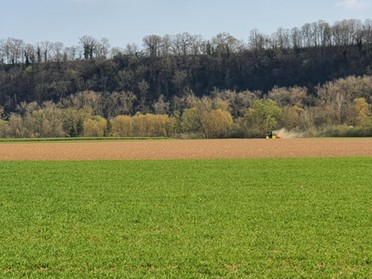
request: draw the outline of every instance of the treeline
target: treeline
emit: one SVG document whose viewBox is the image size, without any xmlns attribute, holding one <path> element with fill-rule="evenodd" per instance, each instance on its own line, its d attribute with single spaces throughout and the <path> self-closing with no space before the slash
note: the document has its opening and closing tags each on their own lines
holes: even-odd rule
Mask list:
<svg viewBox="0 0 372 279">
<path fill-rule="evenodd" d="M 4 64 L 24 64 L 28 65 L 36 63 L 102 59 L 109 59 L 119 55 L 129 55 L 157 57 L 162 56 L 179 56 L 213 54 L 225 55 L 247 51 L 287 49 L 295 49 L 315 47 L 343 47 L 356 45 L 361 48 L 365 44 L 372 44 L 372 20 L 368 19 L 363 22 L 356 19 L 337 21 L 332 25 L 322 20 L 305 24 L 299 28 L 286 29 L 280 26 L 272 35 L 263 34 L 256 29 L 251 30 L 247 35 L 248 41 L 238 40 L 228 33 L 220 33 L 210 39 L 206 39 L 199 35 L 190 34 L 186 32 L 173 35 L 158 36 L 154 34 L 143 37 L 143 47 L 130 43 L 123 47 L 111 47 L 108 39 L 104 38 L 99 40 L 87 35 L 80 37 L 77 45 L 65 46 L 63 42 L 42 41 L 35 44 L 26 43 L 21 38 L 10 38 L 0 40 L 0 62 Z"/>
<path fill-rule="evenodd" d="M 309 95 L 307 87 L 273 87 L 264 97 L 260 91 L 249 91 L 215 90 L 208 96 L 199 97 L 191 93 L 173 98 L 170 102 L 160 97 L 149 109 L 153 113 L 131 113 L 137 96 L 127 92 L 116 92 L 104 94 L 92 91 L 85 91 L 63 98 L 58 102 L 47 101 L 40 105 L 35 102 L 21 103 L 14 112 L 7 114 L 1 109 L 0 114 L 0 137 L 76 137 L 80 136 L 91 137 L 186 137 L 209 138 L 232 137 L 262 137 L 268 131 L 282 128 L 308 136 L 330 135 L 335 136 L 372 136 L 372 76 L 352 76 L 332 81 L 316 87 L 315 94 Z M 103 116 L 105 110 L 108 116 Z"/>
<path fill-rule="evenodd" d="M 26 43 L 21 39 L 11 38 L 0 40 L 0 137 L 7 137 L 147 136 L 228 137 L 260 137 L 269 130 L 283 127 L 310 135 L 371 135 L 372 20 L 361 21 L 353 19 L 336 22 L 332 25 L 324 21 L 308 23 L 299 28 L 288 29 L 280 28 L 273 35 L 265 35 L 254 29 L 247 36 L 247 42 L 241 41 L 226 33 L 221 33 L 210 39 L 187 33 L 161 36 L 151 35 L 144 37 L 142 48 L 132 43 L 123 48 L 111 47 L 107 39 L 99 40 L 90 36 L 80 37 L 78 45 L 66 47 L 63 43 L 44 41 L 33 45 Z"/>
<path fill-rule="evenodd" d="M 193 94 L 198 97 L 210 96 L 214 90 L 243 92 L 248 91 L 261 91 L 261 98 L 274 87 L 306 87 L 308 95 L 316 95 L 316 87 L 329 81 L 353 75 L 360 76 L 371 73 L 372 57 L 372 20 L 363 22 L 353 19 L 340 21 L 333 24 L 321 21 L 306 24 L 299 28 L 287 29 L 279 28 L 273 35 L 265 35 L 254 29 L 247 36 L 247 42 L 241 41 L 226 33 L 221 33 L 210 39 L 205 39 L 200 36 L 187 33 L 161 36 L 151 35 L 144 37 L 142 48 L 132 43 L 123 48 L 111 47 L 107 39 L 99 40 L 90 36 L 84 36 L 80 38 L 78 45 L 66 47 L 63 43 L 45 41 L 35 44 L 25 43 L 22 39 L 8 38 L 0 41 L 0 104 L 6 113 L 14 112 L 22 102 L 42 104 L 47 101 L 57 103 L 66 98 L 79 92 L 92 91 L 99 93 L 101 98 L 110 98 L 113 93 L 133 95 L 135 100 L 128 113 L 132 115 L 138 112 L 158 114 L 151 105 L 162 99 L 166 102 L 174 102 L 174 98 L 182 98 L 186 95 Z M 111 108 L 109 104 L 100 112 L 106 119 L 111 117 Z"/>
</svg>

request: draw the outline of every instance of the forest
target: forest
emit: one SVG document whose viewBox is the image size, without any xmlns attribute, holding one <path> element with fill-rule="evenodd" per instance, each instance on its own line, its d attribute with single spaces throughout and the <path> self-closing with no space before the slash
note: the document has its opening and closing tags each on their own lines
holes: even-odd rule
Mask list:
<svg viewBox="0 0 372 279">
<path fill-rule="evenodd" d="M 207 138 L 230 137 L 262 137 L 267 131 L 283 128 L 305 136 L 372 136 L 372 20 L 347 19 L 330 24 L 321 20 L 290 29 L 279 27 L 275 33 L 267 35 L 255 29 L 247 33 L 247 41 L 240 41 L 228 33 L 221 33 L 209 39 L 187 33 L 160 36 L 152 34 L 143 37 L 143 45 L 129 44 L 124 47 L 111 47 L 107 38 L 98 39 L 87 35 L 80 37 L 76 46 L 66 46 L 61 42 L 44 41 L 34 44 L 12 37 L 0 39 L 0 137 L 6 138 L 71 137 L 99 137 L 103 136 L 124 137 L 196 137 Z"/>
</svg>

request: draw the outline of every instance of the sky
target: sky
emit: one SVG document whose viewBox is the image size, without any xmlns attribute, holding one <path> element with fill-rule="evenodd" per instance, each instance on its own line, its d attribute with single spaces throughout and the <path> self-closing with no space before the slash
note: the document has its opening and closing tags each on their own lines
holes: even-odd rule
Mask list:
<svg viewBox="0 0 372 279">
<path fill-rule="evenodd" d="M 79 45 L 79 38 L 85 35 L 92 36 L 98 39 L 107 38 L 112 47 L 124 47 L 129 43 L 135 43 L 142 48 L 142 40 L 146 35 L 154 34 L 162 36 L 168 34 L 173 35 L 180 33 L 187 32 L 194 35 L 199 34 L 205 39 L 209 39 L 221 32 L 228 32 L 237 39 L 247 42 L 251 29 L 257 29 L 264 34 L 271 35 L 280 27 L 286 28 L 301 27 L 303 24 L 323 20 L 331 24 L 346 19 L 359 19 L 363 21 L 372 17 L 372 0 L 0 0 L 0 40 L 10 37 L 21 39 L 27 43 L 34 44 L 41 41 L 62 42 L 67 46 Z"/>
</svg>

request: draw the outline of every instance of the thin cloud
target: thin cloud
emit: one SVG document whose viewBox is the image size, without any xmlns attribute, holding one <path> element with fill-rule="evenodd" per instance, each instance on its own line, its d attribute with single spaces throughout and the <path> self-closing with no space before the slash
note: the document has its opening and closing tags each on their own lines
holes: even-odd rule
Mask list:
<svg viewBox="0 0 372 279">
<path fill-rule="evenodd" d="M 353 0 L 346 0 L 336 4 L 337 7 L 349 11 L 362 10 L 367 8 L 371 6 L 371 4 L 369 1 Z"/>
</svg>

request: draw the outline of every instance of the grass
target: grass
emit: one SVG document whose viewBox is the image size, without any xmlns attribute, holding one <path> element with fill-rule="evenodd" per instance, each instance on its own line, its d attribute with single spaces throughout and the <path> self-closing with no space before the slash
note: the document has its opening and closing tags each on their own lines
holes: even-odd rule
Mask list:
<svg viewBox="0 0 372 279">
<path fill-rule="evenodd" d="M 36 162 L 0 162 L 0 278 L 250 278 L 320 278 L 372 278 L 372 195 L 371 172 L 372 158 L 330 158 L 326 159 L 270 159 L 234 160 L 133 161 Z"/>
</svg>

